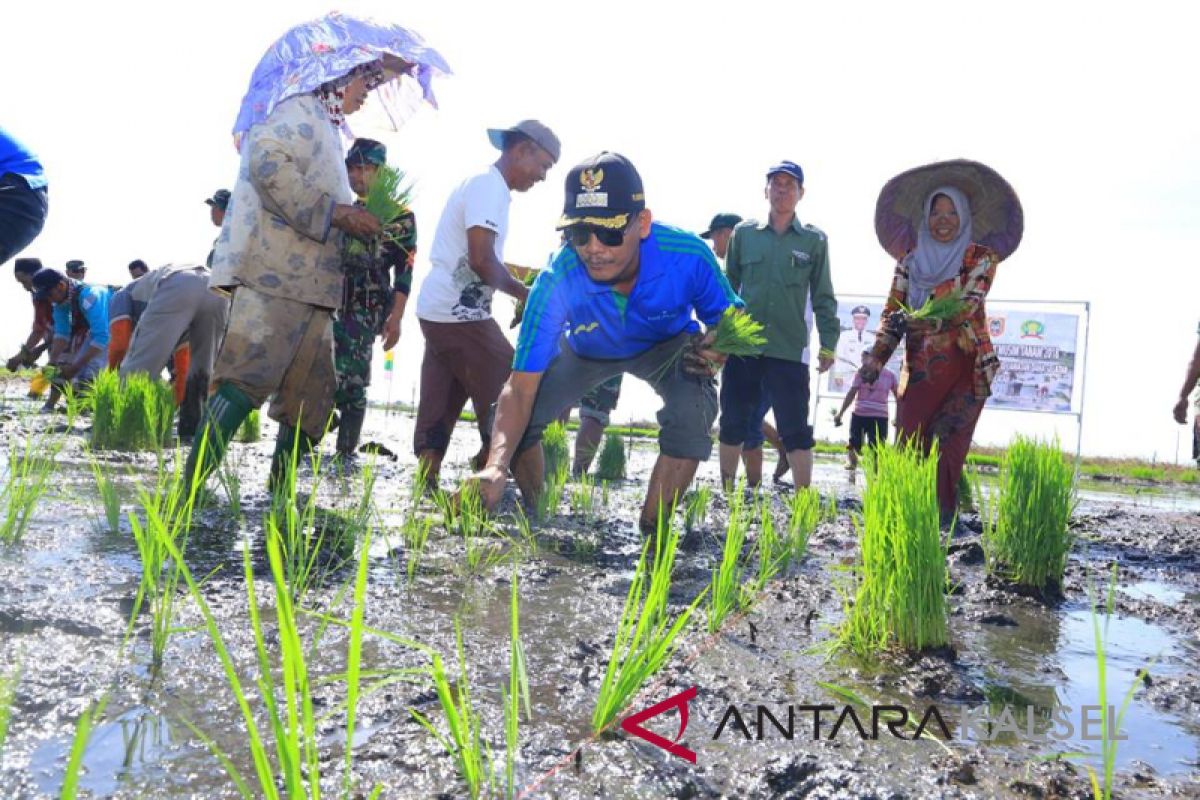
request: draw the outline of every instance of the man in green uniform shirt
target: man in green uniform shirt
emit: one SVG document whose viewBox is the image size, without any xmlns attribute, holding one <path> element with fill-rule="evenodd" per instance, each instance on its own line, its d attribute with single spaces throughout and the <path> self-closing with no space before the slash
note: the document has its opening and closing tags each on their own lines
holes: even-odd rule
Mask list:
<svg viewBox="0 0 1200 800">
<path fill-rule="evenodd" d="M 761 356 L 729 359 L 724 368 L 721 387 L 720 462 L 723 479 L 732 480 L 745 441 L 752 436 L 765 389 L 773 400 L 777 424 L 798 489 L 811 484 L 813 435 L 808 421 L 809 373 L 802 355 L 809 342 L 804 310 L 810 298 L 820 338 L 818 372 L 825 372 L 833 363 L 840 326 L 831 278 L 826 235 L 814 226 L 800 223 L 795 210 L 804 193 L 804 172 L 795 162 L 783 161 L 768 169 L 765 195 L 770 205 L 767 222 L 747 221 L 736 227 L 728 247 L 726 270 L 731 286 L 744 299 L 748 313 L 763 325 L 767 343 Z"/>
</svg>

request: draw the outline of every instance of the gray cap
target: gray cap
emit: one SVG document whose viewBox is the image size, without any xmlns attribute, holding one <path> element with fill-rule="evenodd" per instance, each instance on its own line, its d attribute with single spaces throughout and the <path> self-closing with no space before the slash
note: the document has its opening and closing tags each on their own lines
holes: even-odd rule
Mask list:
<svg viewBox="0 0 1200 800">
<path fill-rule="evenodd" d="M 502 129 L 488 129 L 487 133 L 490 141 L 495 148 L 503 150 L 503 139 L 505 133 L 519 133 L 529 137 L 532 141 L 551 155 L 557 163 L 561 154 L 561 146 L 558 138 L 547 126 L 535 119 L 523 120 L 508 128 Z"/>
</svg>

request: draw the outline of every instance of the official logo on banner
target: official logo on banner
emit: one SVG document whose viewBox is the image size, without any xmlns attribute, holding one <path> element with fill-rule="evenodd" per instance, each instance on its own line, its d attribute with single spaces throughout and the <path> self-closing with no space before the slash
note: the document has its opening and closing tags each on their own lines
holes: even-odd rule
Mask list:
<svg viewBox="0 0 1200 800">
<path fill-rule="evenodd" d="M 1045 330 L 1045 326 L 1041 321 L 1030 319 L 1023 322 L 1021 326 L 1021 338 L 1042 339 Z"/>
<path fill-rule="evenodd" d="M 1006 326 L 1006 317 L 988 317 L 988 326 L 989 334 L 993 337 L 1000 337 L 1004 333 Z"/>
</svg>

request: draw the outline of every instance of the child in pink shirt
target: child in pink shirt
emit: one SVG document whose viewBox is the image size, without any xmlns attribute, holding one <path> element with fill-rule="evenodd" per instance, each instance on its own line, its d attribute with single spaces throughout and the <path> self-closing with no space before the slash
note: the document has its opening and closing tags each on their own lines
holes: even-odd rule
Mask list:
<svg viewBox="0 0 1200 800">
<path fill-rule="evenodd" d="M 852 471 L 856 469 L 859 454 L 865 437 L 867 446 L 873 446 L 881 437 L 886 441 L 889 416 L 888 407 L 888 393 L 896 397 L 898 382 L 895 374 L 886 368 L 881 370 L 874 383 L 864 383 L 857 373 L 840 409 L 834 416 L 835 425 L 841 426 L 844 412 L 854 403 L 849 437 L 847 470 Z"/>
</svg>

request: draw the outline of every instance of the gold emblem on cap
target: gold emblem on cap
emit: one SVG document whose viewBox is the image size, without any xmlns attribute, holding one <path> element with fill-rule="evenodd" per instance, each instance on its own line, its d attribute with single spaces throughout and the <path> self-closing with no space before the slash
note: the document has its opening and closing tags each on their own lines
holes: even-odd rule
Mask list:
<svg viewBox="0 0 1200 800">
<path fill-rule="evenodd" d="M 580 174 L 580 182 L 583 189 L 590 192 L 596 191 L 602 183 L 604 179 L 604 172 L 602 168 L 586 169 Z"/>
</svg>

